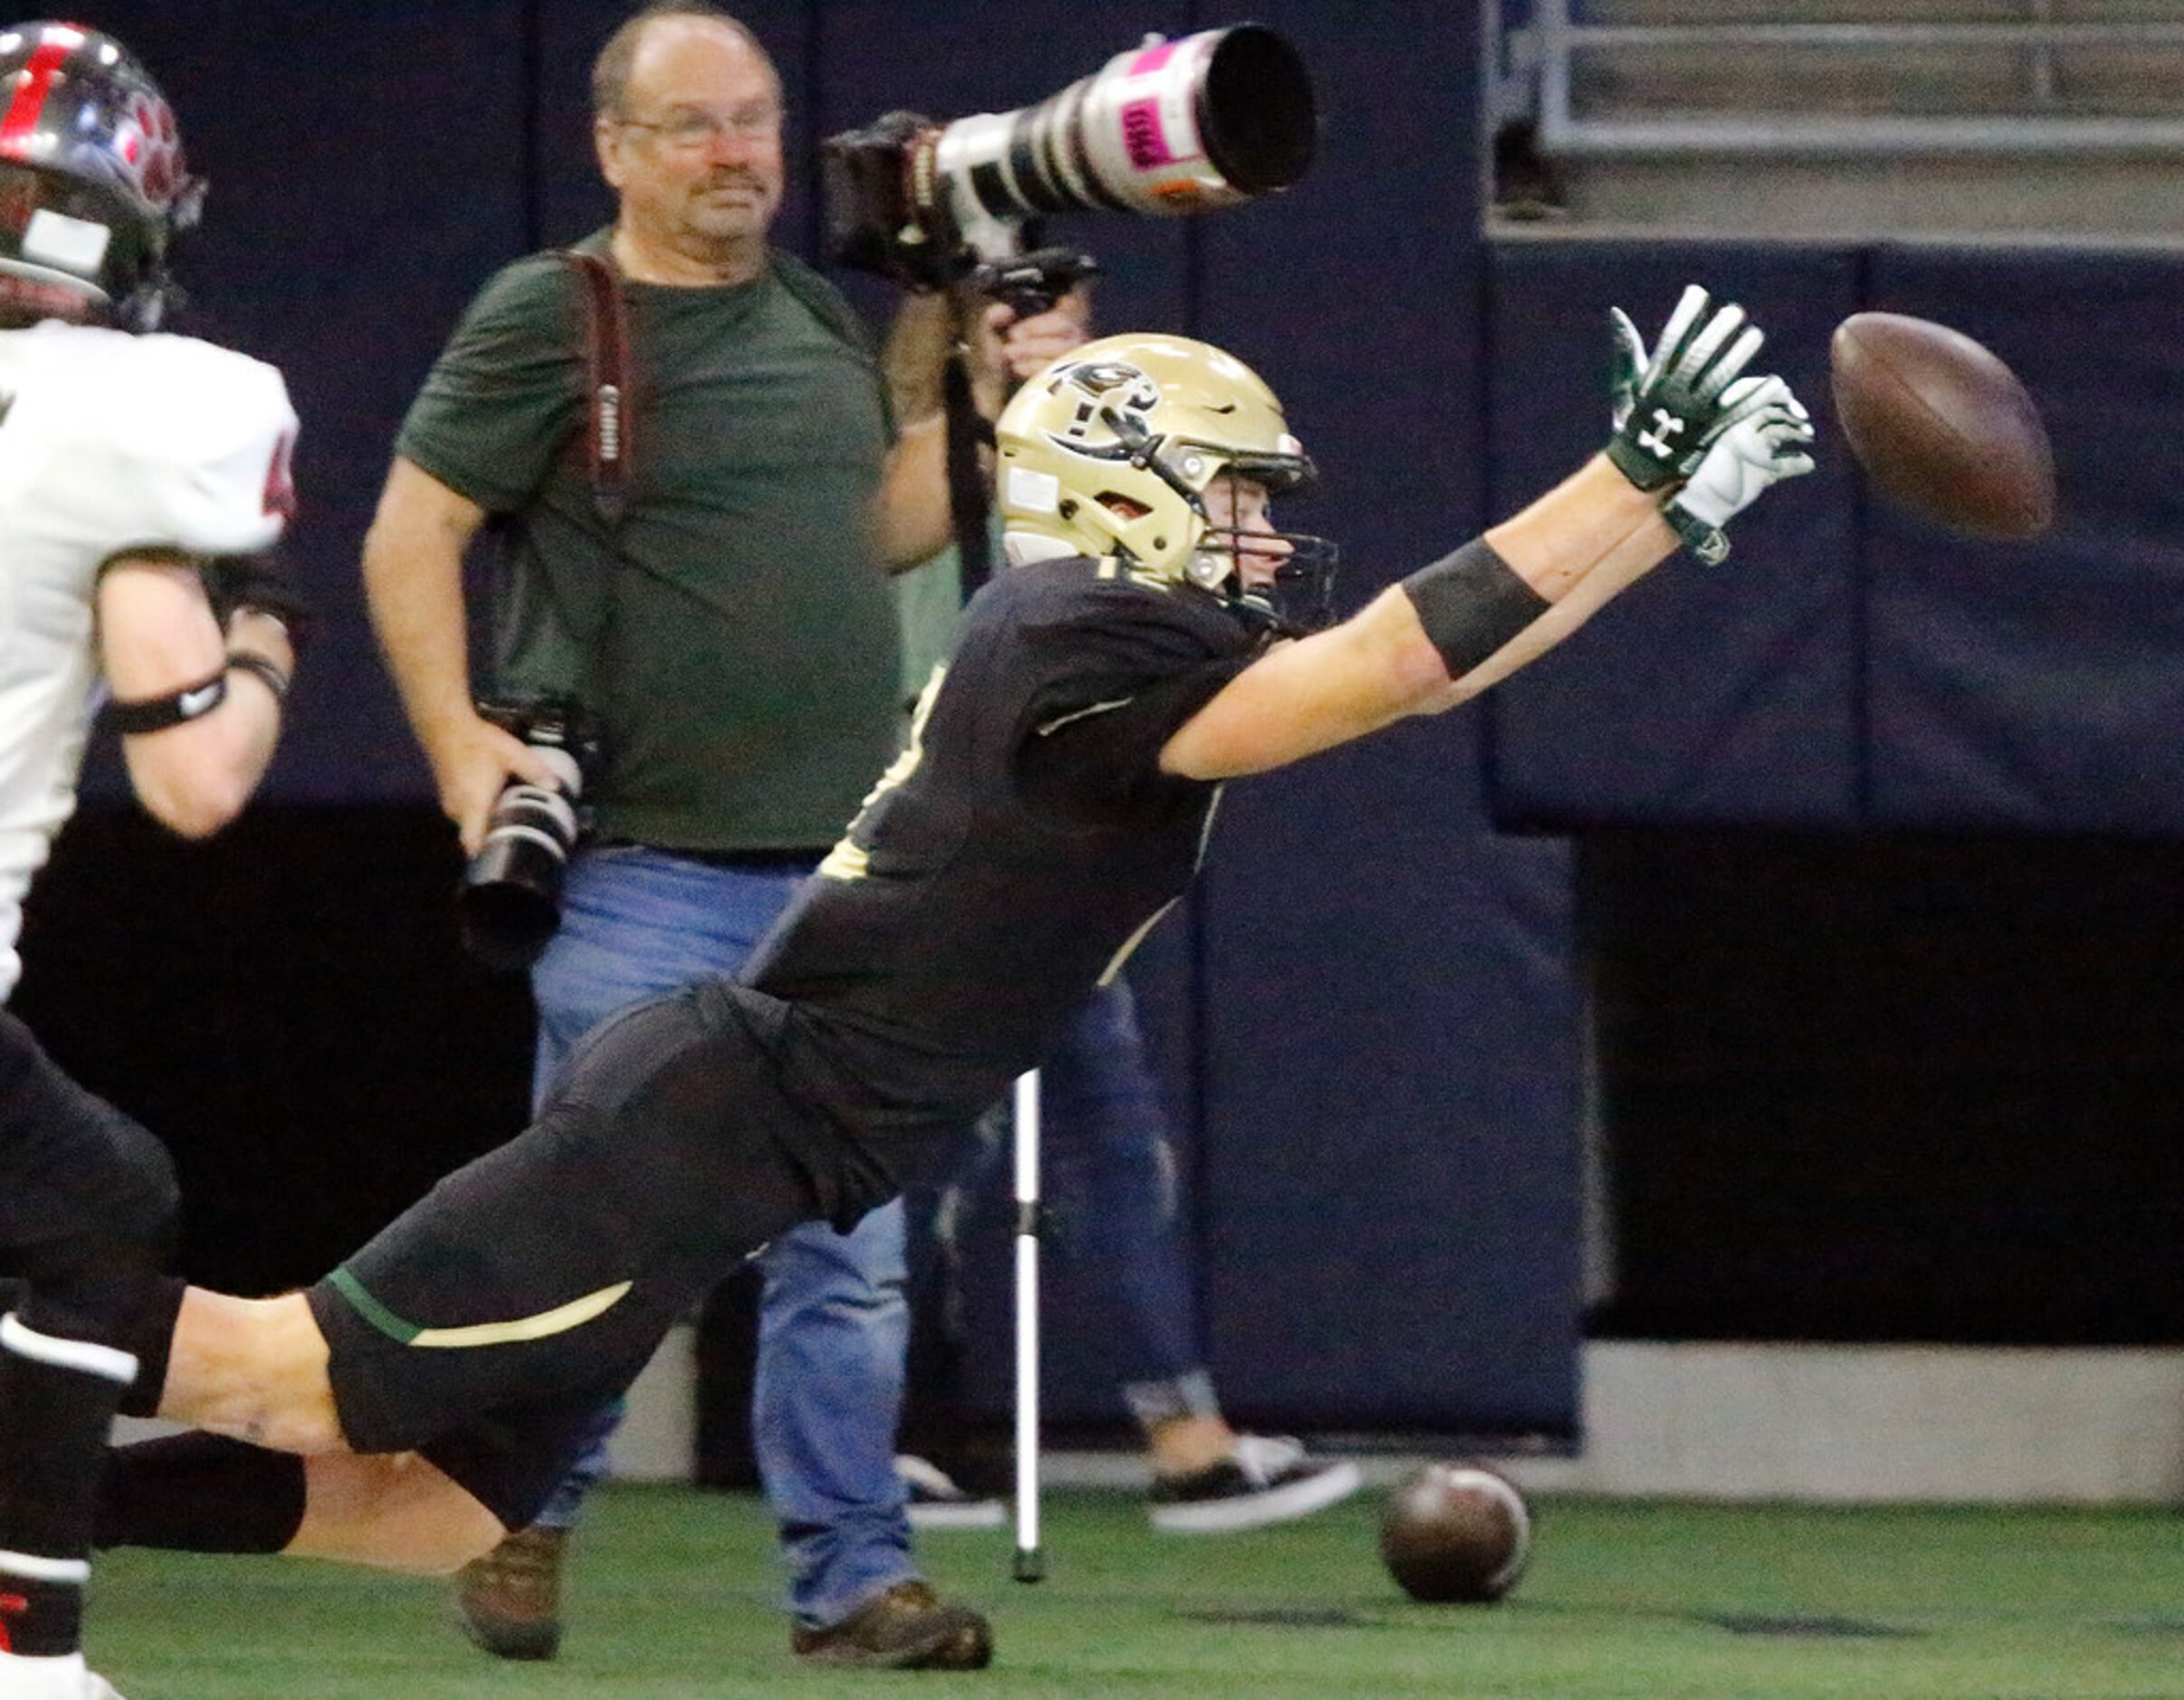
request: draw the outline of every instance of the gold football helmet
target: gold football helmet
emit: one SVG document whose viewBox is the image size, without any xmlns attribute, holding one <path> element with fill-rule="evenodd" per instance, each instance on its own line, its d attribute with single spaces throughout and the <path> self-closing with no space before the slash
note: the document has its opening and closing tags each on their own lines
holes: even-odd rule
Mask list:
<svg viewBox="0 0 2184 1700">
<path fill-rule="evenodd" d="M 1210 345 L 1176 335 L 1130 334 L 1094 340 L 1057 359 L 1024 385 L 997 420 L 998 498 L 1013 560 L 1065 554 L 1121 559 L 1143 577 L 1200 587 L 1293 628 L 1326 624 L 1334 547 L 1321 539 L 1279 532 L 1290 549 L 1277 574 L 1276 596 L 1247 589 L 1236 571 L 1237 538 L 1211 526 L 1202 493 L 1223 474 L 1257 482 L 1276 497 L 1305 487 L 1316 475 L 1272 390 L 1243 362 Z"/>
</svg>

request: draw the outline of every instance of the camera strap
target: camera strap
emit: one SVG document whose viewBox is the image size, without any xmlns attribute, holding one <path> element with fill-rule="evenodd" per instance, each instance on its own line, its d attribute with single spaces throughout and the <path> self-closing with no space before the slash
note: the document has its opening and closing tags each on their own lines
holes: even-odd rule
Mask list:
<svg viewBox="0 0 2184 1700">
<path fill-rule="evenodd" d="M 946 480 L 960 570 L 961 596 L 966 602 L 991 577 L 990 495 L 978 456 L 979 446 L 995 443 L 994 427 L 977 411 L 965 356 L 958 351 L 949 356 L 942 372 Z"/>
<path fill-rule="evenodd" d="M 634 411 L 627 310 L 620 279 L 610 260 L 596 254 L 568 248 L 558 253 L 577 279 L 584 300 L 587 396 L 587 442 L 590 481 L 596 510 L 610 528 L 618 527 L 626 506 L 629 464 L 634 446 Z"/>
</svg>

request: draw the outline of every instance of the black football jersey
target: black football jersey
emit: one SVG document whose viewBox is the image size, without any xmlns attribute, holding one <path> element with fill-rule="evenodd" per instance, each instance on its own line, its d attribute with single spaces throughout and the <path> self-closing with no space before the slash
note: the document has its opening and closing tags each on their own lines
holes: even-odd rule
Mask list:
<svg viewBox="0 0 2184 1700">
<path fill-rule="evenodd" d="M 833 1108 L 866 1135 L 974 1115 L 1043 1055 L 1087 992 L 1121 962 L 1190 881 L 1210 822 L 1218 788 L 1160 772 L 1157 759 L 1168 738 L 1254 658 L 1262 635 L 1210 594 L 1130 578 L 1113 561 L 1047 561 L 1003 572 L 972 601 L 954 660 L 920 705 L 911 741 L 749 964 L 748 983 L 792 1006 L 790 1044 L 832 1084 Z"/>
</svg>

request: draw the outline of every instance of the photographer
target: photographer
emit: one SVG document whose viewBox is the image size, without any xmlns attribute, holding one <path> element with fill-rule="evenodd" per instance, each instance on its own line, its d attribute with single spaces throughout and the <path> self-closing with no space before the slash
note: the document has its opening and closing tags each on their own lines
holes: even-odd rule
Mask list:
<svg viewBox="0 0 2184 1700">
<path fill-rule="evenodd" d="M 577 246 L 611 263 L 626 315 L 632 406 L 616 423 L 629 453 L 615 501 L 603 501 L 596 442 L 587 454 L 587 399 L 596 394 L 582 279 L 563 254 L 536 254 L 501 272 L 473 302 L 405 419 L 363 559 L 372 617 L 447 812 L 472 855 L 509 782 L 557 785 L 548 756 L 477 712 L 468 674 L 462 554 L 490 519 L 507 544 L 508 576 L 492 686 L 501 698 L 573 695 L 600 739 L 583 795 L 595 831 L 568 866 L 560 929 L 532 972 L 539 1015 L 538 1090 L 590 1027 L 629 1003 L 738 968 L 895 753 L 898 649 L 884 568 L 922 560 L 947 540 L 949 516 L 939 419 L 891 420 L 877 361 L 846 301 L 768 237 L 783 188 L 780 80 L 748 29 L 701 3 L 644 9 L 611 37 L 594 65 L 595 137 L 600 168 L 619 199 L 616 223 Z M 796 1653 L 825 1663 L 939 1667 L 983 1666 L 992 1644 L 983 1618 L 937 1598 L 917 1575 L 892 1462 L 892 1410 L 873 1447 L 864 1400 L 899 1396 L 905 1321 L 901 1208 L 890 1205 L 846 1235 L 813 1222 L 778 1237 L 766 1255 L 755 1437 L 791 1573 Z M 504 1657 L 552 1657 L 558 1642 L 558 1577 L 567 1529 L 605 1453 L 599 1446 L 546 1516 L 464 1573 L 460 1603 L 472 1638 Z M 910 299 L 892 342 L 901 360 L 936 369 L 953 340 L 949 302 L 937 294 Z"/>
</svg>

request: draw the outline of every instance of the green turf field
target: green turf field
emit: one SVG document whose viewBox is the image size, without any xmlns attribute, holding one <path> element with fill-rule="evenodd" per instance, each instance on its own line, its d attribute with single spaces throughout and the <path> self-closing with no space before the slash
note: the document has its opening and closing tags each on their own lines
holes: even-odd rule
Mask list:
<svg viewBox="0 0 2184 1700">
<path fill-rule="evenodd" d="M 1009 1581 L 1006 1533 L 930 1534 L 922 1545 L 936 1581 L 984 1605 L 998 1631 L 997 1666 L 979 1675 L 821 1673 L 796 1664 L 774 1599 L 768 1530 L 755 1500 L 634 1487 L 604 1495 L 577 1551 L 563 1657 L 552 1666 L 496 1666 L 458 1638 L 439 1584 L 276 1561 L 115 1553 L 101 1563 L 93 1604 L 94 1659 L 131 1700 L 460 1700 L 473 1696 L 817 1696 L 892 1691 L 1092 1700 L 1109 1695 L 1708 1697 L 2184 1695 L 2184 1521 L 2164 1512 L 1749 1509 L 1551 1500 L 1535 1504 L 1540 1527 L 1531 1573 L 1501 1608 L 1417 1607 L 1383 1576 L 1374 1551 L 1375 1493 L 1302 1524 L 1232 1537 L 1155 1537 L 1135 1502 L 1118 1495 L 1060 1494 L 1049 1502 L 1049 1581 L 1029 1587 Z"/>
</svg>

